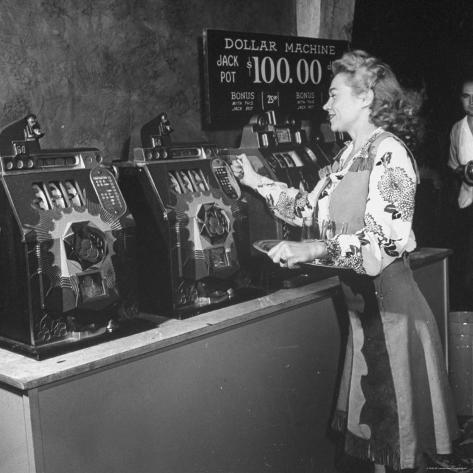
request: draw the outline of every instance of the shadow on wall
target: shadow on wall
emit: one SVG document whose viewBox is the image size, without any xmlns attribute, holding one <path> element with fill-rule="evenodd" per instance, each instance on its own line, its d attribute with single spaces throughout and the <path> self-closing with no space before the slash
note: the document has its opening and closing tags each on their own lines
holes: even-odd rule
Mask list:
<svg viewBox="0 0 473 473">
<path fill-rule="evenodd" d="M 139 2 L 128 0 L 108 0 L 77 2 L 70 0 L 43 0 L 39 2 L 3 0 L 0 18 L 1 60 L 3 75 L 0 85 L 0 98 L 2 105 L 0 128 L 30 112 L 36 113 L 47 134 L 41 144 L 46 148 L 92 146 L 102 149 L 107 160 L 118 159 L 127 149 L 127 143 L 133 128 L 144 124 L 161 112 L 167 111 L 175 126 L 174 141 L 195 141 L 209 139 L 202 129 L 198 40 L 204 28 L 213 28 L 289 35 L 295 33 L 295 24 L 286 20 L 293 17 L 293 0 L 282 0 L 275 9 L 272 0 L 222 2 L 218 0 L 146 0 Z"/>
</svg>

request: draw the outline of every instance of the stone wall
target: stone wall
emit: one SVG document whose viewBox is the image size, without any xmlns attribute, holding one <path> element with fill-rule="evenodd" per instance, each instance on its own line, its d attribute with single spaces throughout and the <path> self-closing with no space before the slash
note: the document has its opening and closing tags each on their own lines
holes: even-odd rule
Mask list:
<svg viewBox="0 0 473 473">
<path fill-rule="evenodd" d="M 118 159 L 127 149 L 127 141 L 134 127 L 140 126 L 163 111 L 167 111 L 175 128 L 174 141 L 208 140 L 209 136 L 202 128 L 199 42 L 203 29 L 208 28 L 290 35 L 296 34 L 295 8 L 293 0 L 159 0 L 2 0 L 0 15 L 0 60 L 2 76 L 0 82 L 0 128 L 30 112 L 36 113 L 47 134 L 41 142 L 43 147 L 62 147 L 95 146 L 105 151 L 106 160 Z M 234 139 L 235 135 L 229 134 L 227 139 Z"/>
<path fill-rule="evenodd" d="M 319 33 L 321 38 L 331 39 L 335 39 L 351 41 L 352 32 L 355 7 L 355 0 L 321 0 L 321 21 Z"/>
</svg>

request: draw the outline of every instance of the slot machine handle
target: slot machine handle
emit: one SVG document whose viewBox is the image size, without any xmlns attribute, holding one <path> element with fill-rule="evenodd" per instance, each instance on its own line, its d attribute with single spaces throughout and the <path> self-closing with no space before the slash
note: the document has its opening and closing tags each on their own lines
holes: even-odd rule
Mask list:
<svg viewBox="0 0 473 473">
<path fill-rule="evenodd" d="M 149 170 L 148 166 L 145 166 L 141 169 L 143 169 L 147 177 L 158 200 L 158 204 L 163 214 L 163 219 L 168 222 L 168 212 L 161 197 L 153 179 Z"/>
<path fill-rule="evenodd" d="M 112 164 L 109 168 L 116 180 L 120 179 L 119 178 L 119 173 L 118 168 L 117 166 Z"/>
</svg>

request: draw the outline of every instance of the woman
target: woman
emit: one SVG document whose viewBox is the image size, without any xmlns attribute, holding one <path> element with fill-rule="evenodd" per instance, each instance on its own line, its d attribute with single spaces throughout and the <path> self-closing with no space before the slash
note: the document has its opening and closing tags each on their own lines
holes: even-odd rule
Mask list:
<svg viewBox="0 0 473 473">
<path fill-rule="evenodd" d="M 233 171 L 242 184 L 250 186 L 264 196 L 278 217 L 295 224 L 300 224 L 302 215 L 312 208 L 318 208 L 318 221 L 335 221 L 335 228 L 345 229 L 330 239 L 299 242 L 281 242 L 268 252 L 275 263 L 292 268 L 299 263 L 317 260 L 346 270 L 339 272 L 350 316 L 350 332 L 344 369 L 333 425 L 336 429 L 345 431 L 345 449 L 348 454 L 374 462 L 376 471 L 385 471 L 383 464 L 397 470 L 420 466 L 423 452 L 447 454 L 451 451 L 452 436 L 456 433 L 456 425 L 438 331 L 432 313 L 413 278 L 407 256 L 416 246 L 412 225 L 417 174 L 415 162 L 403 142 L 389 130 L 407 139 L 412 135 L 415 124 L 416 104 L 402 89 L 390 68 L 362 51 L 352 51 L 333 63 L 334 76 L 324 108 L 328 113 L 332 131 L 349 133 L 351 139 L 311 193 L 307 194 L 258 175 L 244 155 L 232 164 Z"/>
</svg>

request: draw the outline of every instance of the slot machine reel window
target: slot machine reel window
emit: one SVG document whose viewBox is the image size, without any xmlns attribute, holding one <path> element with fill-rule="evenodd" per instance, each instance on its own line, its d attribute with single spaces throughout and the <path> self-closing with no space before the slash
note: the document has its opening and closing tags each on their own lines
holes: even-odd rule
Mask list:
<svg viewBox="0 0 473 473">
<path fill-rule="evenodd" d="M 193 183 L 196 190 L 204 192 L 209 190 L 209 185 L 201 169 L 190 169 L 188 172 L 189 176 Z"/>
<path fill-rule="evenodd" d="M 288 151 L 284 154 L 290 158 L 296 167 L 303 167 L 304 164 L 303 163 L 299 155 L 294 151 Z"/>
<path fill-rule="evenodd" d="M 288 153 L 281 153 L 282 158 L 284 159 L 288 167 L 295 167 L 295 163 L 290 154 Z"/>
<path fill-rule="evenodd" d="M 273 170 L 279 169 L 292 168 L 299 168 L 304 166 L 303 162 L 296 152 L 292 151 L 288 151 L 286 152 L 279 152 L 268 155 L 267 160 L 269 164 Z"/>
<path fill-rule="evenodd" d="M 293 167 L 295 163 L 288 163 L 288 160 L 284 158 L 283 154 L 281 153 L 273 153 L 269 155 L 268 154 L 267 160 L 273 170 L 280 169 L 284 169 L 288 167 Z"/>
<path fill-rule="evenodd" d="M 32 202 L 33 207 L 39 210 L 51 210 L 51 204 L 49 199 L 46 194 L 42 183 L 33 183 L 32 188 L 34 195 Z"/>
<path fill-rule="evenodd" d="M 183 192 L 180 185 L 178 180 L 173 172 L 169 171 L 168 174 L 168 180 L 169 188 L 178 194 L 182 194 Z"/>
<path fill-rule="evenodd" d="M 76 182 L 72 180 L 68 180 L 64 181 L 37 182 L 32 184 L 34 195 L 32 203 L 33 207 L 39 210 L 50 210 L 56 208 L 63 209 L 71 207 L 72 205 L 82 207 L 84 203 L 82 195 Z"/>
<path fill-rule="evenodd" d="M 64 183 L 64 187 L 66 191 L 69 200 L 72 204 L 80 207 L 84 205 L 84 200 L 81 192 L 77 182 L 73 180 L 65 180 Z"/>
<path fill-rule="evenodd" d="M 170 189 L 179 194 L 183 194 L 209 191 L 209 184 L 201 169 L 185 169 L 187 170 L 168 171 L 168 182 Z"/>
<path fill-rule="evenodd" d="M 181 189 L 183 190 L 183 193 L 193 193 L 196 191 L 186 171 L 182 170 L 176 172 L 176 174 L 181 185 Z"/>
</svg>

